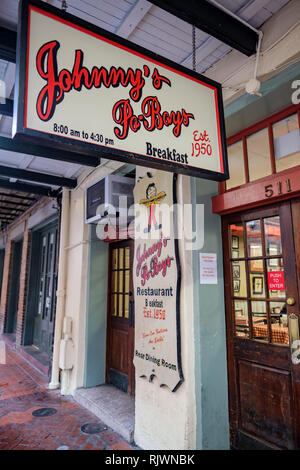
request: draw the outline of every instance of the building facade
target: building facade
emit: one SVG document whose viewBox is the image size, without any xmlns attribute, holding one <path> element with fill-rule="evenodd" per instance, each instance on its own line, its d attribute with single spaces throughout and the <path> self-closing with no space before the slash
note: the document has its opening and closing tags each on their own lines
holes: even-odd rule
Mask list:
<svg viewBox="0 0 300 470">
<path fill-rule="evenodd" d="M 95 188 L 92 199 L 99 202 L 108 177 L 118 179 L 120 186 L 115 195 L 122 196 L 121 183 L 133 182 L 129 199 L 146 207 L 148 222 L 141 231 L 158 230 L 162 241 L 165 221 L 158 218 L 159 208 L 169 190 L 155 185 L 157 181 L 168 181 L 170 173 L 140 165 L 115 161 L 105 157 L 86 168 L 83 155 L 75 168 L 66 168 L 64 176 L 76 176 L 76 181 L 65 181 L 52 199 L 44 196 L 30 204 L 27 209 L 0 232 L 0 271 L 2 282 L 0 312 L 0 335 L 49 377 L 49 389 L 60 389 L 62 395 L 70 395 L 143 449 L 177 450 L 246 449 L 300 449 L 300 430 L 297 418 L 299 403 L 299 327 L 300 243 L 298 225 L 300 212 L 300 146 L 299 61 L 300 13 L 298 0 L 277 3 L 283 8 L 259 8 L 259 2 L 240 2 L 239 17 L 261 28 L 258 54 L 247 57 L 234 50 L 220 51 L 218 39 L 210 37 L 198 54 L 212 54 L 217 50 L 219 54 L 203 70 L 206 76 L 222 83 L 230 179 L 221 183 L 179 173 L 173 181 L 173 199 L 176 203 L 176 228 L 159 248 L 156 242 L 141 257 L 138 240 L 134 236 L 134 212 L 127 224 L 122 224 L 119 201 L 108 200 L 119 215 L 116 226 L 107 214 L 92 221 L 89 215 L 89 194 Z M 174 241 L 175 255 L 167 251 L 164 262 L 147 284 L 138 282 L 137 258 L 145 260 L 150 252 L 156 264 L 163 246 L 168 248 Z M 159 298 L 166 278 L 171 280 L 163 295 L 171 297 L 176 290 L 176 301 L 168 311 L 174 322 L 165 328 L 164 301 Z M 143 368 L 139 346 L 143 334 L 153 349 L 147 349 L 147 373 Z M 156 349 L 170 331 L 173 341 L 165 341 L 164 351 L 176 359 L 172 362 L 155 354 Z M 166 273 L 175 258 L 178 267 L 175 280 Z M 128 20 L 117 33 L 128 38 L 131 33 Z M 141 317 L 148 316 L 151 329 L 141 331 Z M 145 16 L 152 6 L 135 2 Z M 143 196 L 136 196 L 137 189 L 148 180 Z M 178 381 L 170 386 L 172 371 L 178 372 Z M 255 87 L 248 85 L 255 69 Z M 145 296 L 145 308 L 141 308 L 139 295 Z M 151 309 L 154 304 L 157 317 L 153 323 Z"/>
</svg>

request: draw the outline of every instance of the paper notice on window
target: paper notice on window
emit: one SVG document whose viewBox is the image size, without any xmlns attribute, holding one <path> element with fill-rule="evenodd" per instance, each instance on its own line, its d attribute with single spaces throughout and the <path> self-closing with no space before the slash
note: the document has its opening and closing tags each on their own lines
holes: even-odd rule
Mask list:
<svg viewBox="0 0 300 470">
<path fill-rule="evenodd" d="M 217 254 L 215 253 L 200 253 L 200 284 L 218 284 L 217 265 Z"/>
</svg>

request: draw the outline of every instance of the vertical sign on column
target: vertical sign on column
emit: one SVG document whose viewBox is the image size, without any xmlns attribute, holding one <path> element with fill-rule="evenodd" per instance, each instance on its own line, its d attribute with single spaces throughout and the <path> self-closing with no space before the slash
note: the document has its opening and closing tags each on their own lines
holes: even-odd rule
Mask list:
<svg viewBox="0 0 300 470">
<path fill-rule="evenodd" d="M 183 376 L 181 364 L 180 337 L 180 267 L 178 251 L 176 205 L 176 175 L 159 171 L 148 173 L 135 184 L 134 195 L 135 202 L 144 212 L 144 217 L 136 218 L 135 248 L 133 273 L 135 302 L 135 342 L 134 363 L 138 377 L 146 377 L 150 382 L 156 376 L 160 385 L 167 385 L 173 393 L 183 381 Z"/>
</svg>

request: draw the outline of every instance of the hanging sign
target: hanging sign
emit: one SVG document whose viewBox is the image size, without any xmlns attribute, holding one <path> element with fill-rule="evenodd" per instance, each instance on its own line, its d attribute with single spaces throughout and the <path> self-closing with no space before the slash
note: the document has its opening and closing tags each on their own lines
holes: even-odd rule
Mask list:
<svg viewBox="0 0 300 470">
<path fill-rule="evenodd" d="M 215 82 L 154 54 L 119 37 L 44 3 L 34 0 L 20 0 L 17 58 L 17 84 L 15 92 L 14 127 L 14 136 L 47 140 L 48 145 L 103 157 L 216 180 L 224 180 L 228 178 L 227 160 L 221 86 Z"/>
<path fill-rule="evenodd" d="M 167 385 L 171 391 L 175 391 L 183 380 L 181 365 L 180 342 L 180 268 L 178 252 L 178 240 L 173 236 L 176 229 L 175 213 L 170 217 L 159 217 L 160 204 L 170 208 L 175 202 L 175 182 L 176 176 L 165 172 L 155 171 L 148 174 L 138 181 L 134 190 L 134 199 L 136 204 L 144 208 L 144 217 L 136 220 L 136 228 L 138 225 L 139 234 L 135 233 L 134 260 L 133 273 L 135 304 L 135 339 L 134 362 L 137 375 L 152 380 L 155 375 L 161 385 Z"/>
</svg>

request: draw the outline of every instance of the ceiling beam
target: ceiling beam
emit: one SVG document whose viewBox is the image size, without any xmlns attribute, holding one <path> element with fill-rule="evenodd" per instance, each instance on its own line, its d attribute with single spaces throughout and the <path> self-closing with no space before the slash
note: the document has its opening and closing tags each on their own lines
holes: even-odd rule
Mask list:
<svg viewBox="0 0 300 470">
<path fill-rule="evenodd" d="M 0 211 L 0 219 L 12 220 L 15 219 L 18 215 L 17 213 L 15 217 L 12 215 L 2 214 Z"/>
<path fill-rule="evenodd" d="M 87 166 L 91 166 L 95 167 L 99 165 L 100 161 L 100 157 L 96 157 L 68 151 L 62 150 L 53 149 L 53 148 L 40 145 L 37 145 L 1 136 L 0 137 L 0 149 L 23 154 L 32 155 L 40 157 L 69 162 Z"/>
<path fill-rule="evenodd" d="M 12 178 L 15 178 L 23 180 L 27 180 L 61 187 L 65 187 L 73 189 L 77 186 L 77 180 L 72 178 L 67 178 L 33 171 L 25 170 L 17 168 L 9 167 L 0 165 L 0 176 L 4 176 Z"/>
<path fill-rule="evenodd" d="M 1 199 L 0 200 L 0 206 L 1 208 L 1 203 L 5 204 L 5 206 L 10 205 L 21 207 L 28 208 L 32 205 L 29 203 L 27 204 L 19 202 L 9 200 Z M 11 209 L 13 209 L 12 207 Z"/>
<path fill-rule="evenodd" d="M 0 207 L 0 212 L 5 213 L 11 214 L 11 211 L 24 212 L 24 209 L 20 208 L 9 208 L 1 206 Z"/>
<path fill-rule="evenodd" d="M 4 180 L 0 179 L 0 188 L 3 188 L 11 190 L 23 192 L 33 194 L 37 194 L 46 196 L 51 197 L 56 197 L 58 193 L 58 191 L 53 190 L 50 188 L 44 187 L 46 186 L 33 185 L 26 183 L 18 183 L 20 182 L 12 183 L 8 181 L 10 180 Z"/>
<path fill-rule="evenodd" d="M 189 23 L 233 48 L 241 52 L 247 56 L 253 55 L 256 51 L 259 37 L 257 32 L 253 29 L 233 16 L 214 5 L 207 0 L 202 0 L 201 5 L 195 0 L 150 0 L 150 2 Z"/>
<path fill-rule="evenodd" d="M 0 26 L 0 58 L 9 62 L 16 62 L 16 44 L 17 34 L 16 32 Z"/>
<path fill-rule="evenodd" d="M 20 195 L 15 194 L 11 193 L 8 193 L 0 192 L 0 196 L 2 196 L 12 198 L 24 200 L 28 200 L 34 202 L 36 202 L 37 199 L 35 197 Z M 16 204 L 16 202 L 12 202 L 15 204 Z"/>
<path fill-rule="evenodd" d="M 153 5 L 146 0 L 138 0 L 134 5 L 115 32 L 119 36 L 128 39 L 129 37 L 151 8 Z"/>
</svg>

